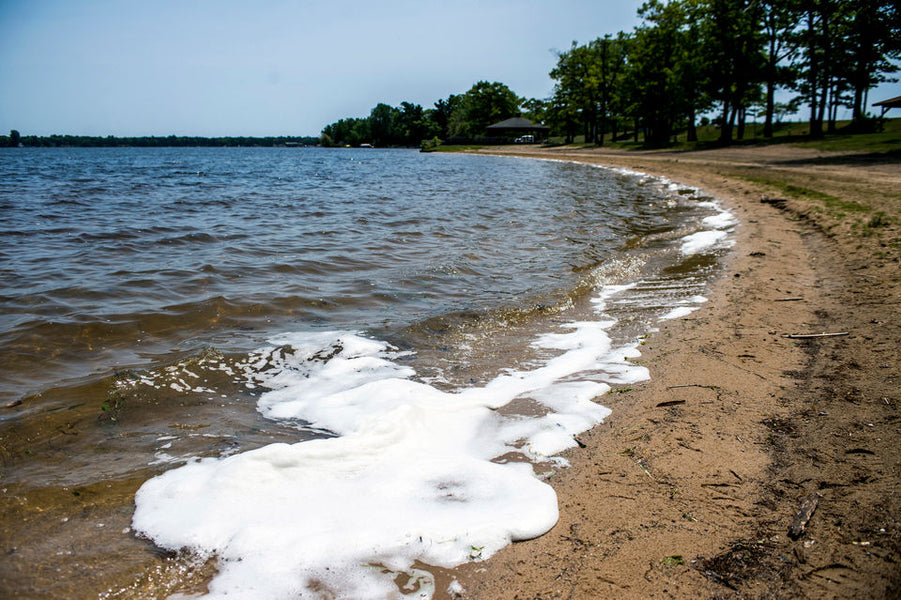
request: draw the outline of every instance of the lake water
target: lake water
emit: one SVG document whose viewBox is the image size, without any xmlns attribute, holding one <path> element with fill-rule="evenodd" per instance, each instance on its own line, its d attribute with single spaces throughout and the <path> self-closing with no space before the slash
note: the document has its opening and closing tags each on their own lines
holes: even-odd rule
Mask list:
<svg viewBox="0 0 901 600">
<path fill-rule="evenodd" d="M 160 598 L 208 591 L 210 597 L 286 598 L 335 592 L 352 598 L 438 597 L 433 570 L 487 557 L 511 541 L 541 535 L 556 521 L 556 496 L 543 479 L 567 462 L 558 456 L 608 413 L 606 392 L 649 376 L 638 362 L 640 341 L 660 320 L 684 315 L 700 305 L 734 219 L 701 193 L 643 175 L 562 162 L 372 149 L 0 149 L 0 496 L 4 586 L 26 598 Z"/>
</svg>

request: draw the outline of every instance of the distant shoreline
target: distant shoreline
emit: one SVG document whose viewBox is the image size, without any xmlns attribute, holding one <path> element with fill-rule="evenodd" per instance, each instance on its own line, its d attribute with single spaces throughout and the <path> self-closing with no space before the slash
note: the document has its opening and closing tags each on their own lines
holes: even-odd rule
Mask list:
<svg viewBox="0 0 901 600">
<path fill-rule="evenodd" d="M 24 135 L 19 138 L 19 147 L 237 147 L 310 147 L 319 145 L 319 136 L 264 136 L 260 137 L 240 136 L 207 137 L 199 136 L 102 136 L 56 135 L 44 136 Z M 10 136 L 0 136 L 0 146 L 11 146 Z"/>
</svg>

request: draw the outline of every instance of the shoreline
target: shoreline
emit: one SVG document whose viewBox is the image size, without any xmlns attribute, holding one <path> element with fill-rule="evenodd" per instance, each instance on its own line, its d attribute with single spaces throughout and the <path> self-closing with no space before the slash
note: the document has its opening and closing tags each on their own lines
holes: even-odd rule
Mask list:
<svg viewBox="0 0 901 600">
<path fill-rule="evenodd" d="M 600 400 L 614 412 L 604 423 L 579 438 L 585 447 L 564 454 L 573 465 L 551 481 L 559 497 L 560 520 L 545 536 L 509 546 L 486 561 L 467 564 L 439 578 L 436 596 L 475 599 L 598 598 L 890 597 L 901 592 L 901 500 L 897 496 L 901 458 L 898 423 L 901 332 L 899 266 L 901 187 L 897 158 L 882 161 L 782 146 L 681 152 L 595 149 L 501 147 L 486 152 L 578 161 L 635 170 L 699 188 L 714 196 L 740 220 L 723 275 L 710 286 L 709 302 L 685 318 L 664 322 L 641 349 L 639 363 L 651 369 L 651 380 Z M 803 532 L 794 539 L 787 533 L 804 499 L 819 501 Z M 457 578 L 465 591 L 444 596 L 444 576 Z M 839 332 L 849 336 L 795 340 L 784 335 Z"/>
</svg>

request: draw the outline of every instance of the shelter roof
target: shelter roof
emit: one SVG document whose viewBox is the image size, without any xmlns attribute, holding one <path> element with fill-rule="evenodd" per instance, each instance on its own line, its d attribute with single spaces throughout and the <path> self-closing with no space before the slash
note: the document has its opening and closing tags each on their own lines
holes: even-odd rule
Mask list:
<svg viewBox="0 0 901 600">
<path fill-rule="evenodd" d="M 874 106 L 881 106 L 887 108 L 892 108 L 901 107 L 901 96 L 893 98 L 874 103 Z"/>
<path fill-rule="evenodd" d="M 536 125 L 526 118 L 520 117 L 513 117 L 491 125 L 485 128 L 491 130 L 495 129 L 512 130 L 544 130 L 549 128 L 540 125 Z"/>
</svg>

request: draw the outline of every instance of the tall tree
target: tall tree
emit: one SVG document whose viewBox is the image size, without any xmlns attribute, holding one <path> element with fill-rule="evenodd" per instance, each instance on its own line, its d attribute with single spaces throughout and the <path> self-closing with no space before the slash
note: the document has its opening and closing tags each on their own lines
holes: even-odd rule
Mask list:
<svg viewBox="0 0 901 600">
<path fill-rule="evenodd" d="M 731 143 L 737 118 L 741 116 L 761 79 L 763 60 L 763 37 L 760 30 L 761 15 L 760 6 L 757 0 L 699 0 L 705 18 L 702 24 L 704 39 L 704 51 L 708 85 L 711 96 L 721 107 L 720 123 L 721 129 L 720 142 Z"/>
<path fill-rule="evenodd" d="M 681 51 L 686 18 L 683 4 L 679 2 L 664 3 L 658 0 L 650 0 L 640 7 L 639 14 L 645 21 L 635 30 L 628 65 L 629 72 L 627 76 L 632 82 L 630 92 L 633 115 L 644 130 L 646 143 L 663 144 L 669 141 L 684 107 L 685 90 L 681 87 L 677 69 Z"/>
<path fill-rule="evenodd" d="M 801 26 L 798 37 L 802 51 L 800 58 L 796 63 L 800 72 L 796 85 L 809 107 L 809 136 L 814 137 L 821 137 L 824 132 L 823 127 L 829 91 L 834 73 L 836 40 L 832 37 L 836 31 L 836 18 L 839 7 L 839 0 L 801 0 Z"/>
<path fill-rule="evenodd" d="M 851 57 L 849 78 L 853 91 L 852 118 L 855 123 L 859 123 L 866 118 L 865 104 L 868 91 L 872 86 L 886 79 L 886 74 L 897 72 L 898 66 L 895 61 L 901 56 L 901 4 L 896 0 L 847 0 L 851 6 L 850 22 L 846 33 Z"/>
<path fill-rule="evenodd" d="M 428 119 L 422 106 L 405 101 L 400 104 L 399 111 L 398 120 L 396 124 L 396 134 L 398 137 L 398 144 L 409 146 L 418 146 L 422 140 L 434 137 L 437 133 L 437 127 Z"/>
<path fill-rule="evenodd" d="M 470 88 L 463 96 L 460 102 L 454 109 L 451 115 L 448 127 L 451 136 L 475 137 L 482 134 L 487 126 L 508 118 L 519 116 L 520 98 L 503 83 L 495 82 L 479 81 Z"/>
<path fill-rule="evenodd" d="M 530 98 L 523 100 L 520 107 L 522 116 L 537 124 L 544 124 L 547 118 L 547 113 L 549 102 L 541 99 Z"/>
<path fill-rule="evenodd" d="M 617 129 L 615 112 L 617 105 L 616 84 L 624 69 L 626 57 L 626 46 L 621 31 L 615 38 L 608 34 L 592 43 L 595 55 L 598 61 L 599 105 L 598 115 L 599 119 L 598 132 L 595 142 L 599 145 L 603 145 L 605 133 L 610 130 L 615 139 Z"/>
<path fill-rule="evenodd" d="M 369 118 L 371 141 L 372 145 L 383 146 L 395 145 L 399 139 L 396 130 L 400 115 L 397 109 L 383 103 L 379 103 L 371 110 Z"/>
<path fill-rule="evenodd" d="M 679 19 L 682 23 L 677 32 L 677 57 L 674 73 L 675 82 L 679 93 L 676 100 L 678 104 L 678 113 L 685 121 L 688 141 L 693 142 L 697 141 L 696 119 L 699 114 L 709 109 L 711 105 L 710 97 L 704 89 L 705 71 L 703 58 L 702 17 L 701 12 L 703 8 L 697 1 L 688 0 L 674 6 L 675 13 L 670 18 Z"/>
<path fill-rule="evenodd" d="M 600 80 L 599 69 L 592 47 L 588 45 L 580 45 L 574 41 L 570 49 L 558 54 L 557 66 L 550 72 L 551 78 L 557 81 L 555 92 L 562 103 L 568 105 L 571 112 L 570 119 L 570 129 L 576 121 L 580 124 L 586 143 L 595 142 L 597 132 L 598 101 Z"/>
<path fill-rule="evenodd" d="M 452 94 L 446 99 L 440 99 L 434 103 L 434 108 L 430 115 L 431 120 L 438 128 L 436 135 L 442 139 L 447 139 L 449 136 L 449 125 L 452 113 L 459 107 L 462 101 L 462 96 Z"/>
<path fill-rule="evenodd" d="M 786 63 L 794 57 L 797 51 L 794 33 L 800 17 L 800 3 L 796 0 L 761 0 L 760 4 L 762 17 L 763 33 L 765 41 L 763 79 L 766 88 L 764 104 L 765 120 L 763 136 L 768 138 L 773 136 L 773 122 L 775 110 L 775 92 L 778 87 L 790 84 L 793 71 Z"/>
</svg>

